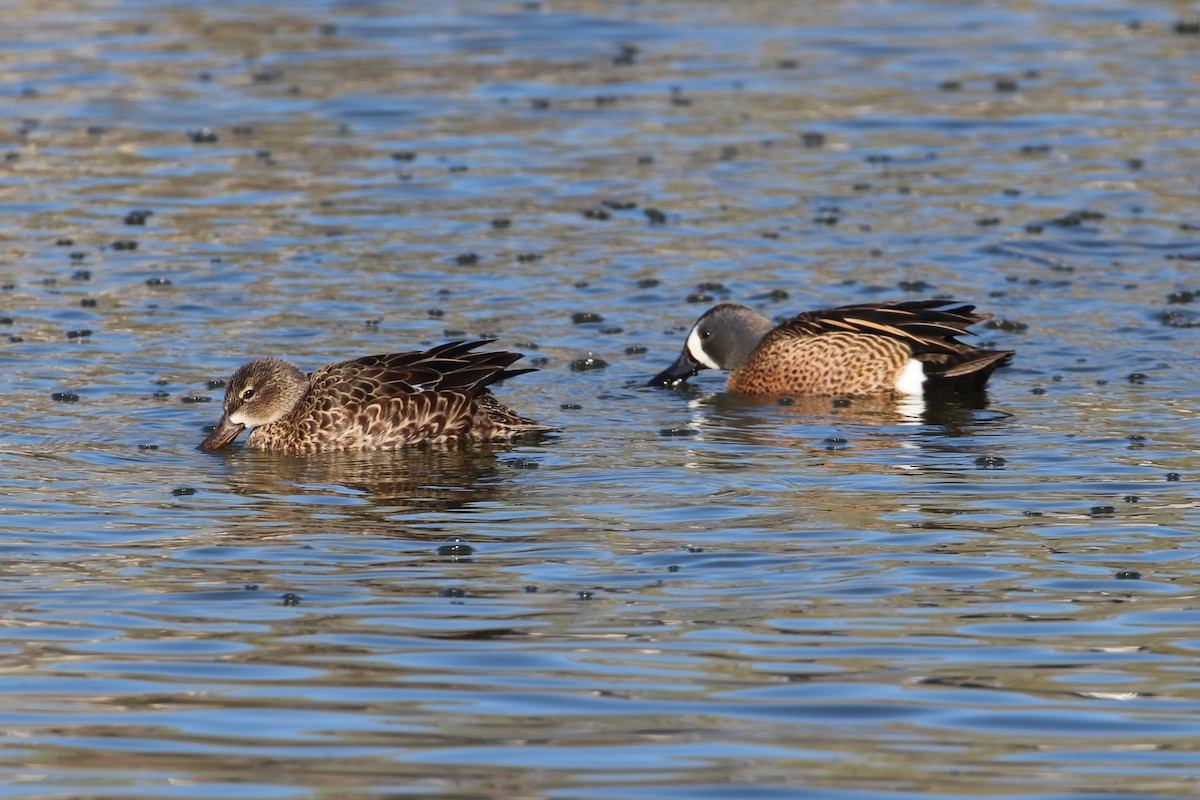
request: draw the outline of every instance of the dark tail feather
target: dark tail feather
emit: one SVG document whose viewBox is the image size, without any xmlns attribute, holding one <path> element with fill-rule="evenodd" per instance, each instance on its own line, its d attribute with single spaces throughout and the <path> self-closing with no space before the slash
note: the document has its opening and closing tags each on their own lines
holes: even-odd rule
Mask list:
<svg viewBox="0 0 1200 800">
<path fill-rule="evenodd" d="M 1011 363 L 1015 351 L 1007 350 L 973 350 L 965 358 L 943 368 L 939 365 L 931 366 L 927 374 L 928 380 L 927 387 L 931 392 L 958 393 L 981 392 L 995 370 Z"/>
</svg>

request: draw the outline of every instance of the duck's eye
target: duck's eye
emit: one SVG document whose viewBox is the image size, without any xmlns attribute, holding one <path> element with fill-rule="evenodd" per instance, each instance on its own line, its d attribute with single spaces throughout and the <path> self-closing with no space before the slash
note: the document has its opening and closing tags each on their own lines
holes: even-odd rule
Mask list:
<svg viewBox="0 0 1200 800">
<path fill-rule="evenodd" d="M 712 337 L 712 333 L 710 330 L 702 329 L 699 332 L 699 336 L 701 340 L 706 340 Z"/>
<path fill-rule="evenodd" d="M 254 388 L 248 387 L 242 391 L 240 396 L 243 401 L 251 399 L 254 396 L 255 392 Z"/>
</svg>

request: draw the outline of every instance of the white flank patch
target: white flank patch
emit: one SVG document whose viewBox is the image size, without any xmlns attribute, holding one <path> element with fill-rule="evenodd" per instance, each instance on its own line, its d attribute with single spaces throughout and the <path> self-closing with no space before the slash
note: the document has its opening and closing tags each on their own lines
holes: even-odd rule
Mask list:
<svg viewBox="0 0 1200 800">
<path fill-rule="evenodd" d="M 910 359 L 898 378 L 895 387 L 897 392 L 908 395 L 922 395 L 924 383 L 926 379 L 922 362 L 916 359 Z"/>
<path fill-rule="evenodd" d="M 704 366 L 711 369 L 719 369 L 717 363 L 704 351 L 698 329 L 696 325 L 689 334 L 686 343 L 686 348 L 691 357 Z"/>
</svg>

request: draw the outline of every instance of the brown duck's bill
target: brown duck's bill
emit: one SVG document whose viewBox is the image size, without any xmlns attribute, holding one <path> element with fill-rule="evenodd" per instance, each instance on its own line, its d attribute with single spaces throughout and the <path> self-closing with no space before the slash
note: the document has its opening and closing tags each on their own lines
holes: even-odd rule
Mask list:
<svg viewBox="0 0 1200 800">
<path fill-rule="evenodd" d="M 245 429 L 245 425 L 230 423 L 223 415 L 219 422 L 212 432 L 199 444 L 198 449 L 205 452 L 212 452 L 230 443 Z"/>
<path fill-rule="evenodd" d="M 692 357 L 685 348 L 674 363 L 656 375 L 647 382 L 646 386 L 665 386 L 670 387 L 675 386 L 698 373 L 704 367 Z"/>
</svg>

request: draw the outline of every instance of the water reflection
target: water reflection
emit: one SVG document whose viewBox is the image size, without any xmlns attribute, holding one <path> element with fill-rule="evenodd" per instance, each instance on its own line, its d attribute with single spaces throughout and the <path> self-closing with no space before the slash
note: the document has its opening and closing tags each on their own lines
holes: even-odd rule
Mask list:
<svg viewBox="0 0 1200 800">
<path fill-rule="evenodd" d="M 366 512 L 383 508 L 393 513 L 398 508 L 429 510 L 450 510 L 478 503 L 500 501 L 511 484 L 502 478 L 513 473 L 513 467 L 503 467 L 498 461 L 513 450 L 511 446 L 470 444 L 450 446 L 418 446 L 399 449 L 361 452 L 333 452 L 302 456 L 240 448 L 223 455 L 226 460 L 224 479 L 231 494 L 252 497 L 289 498 L 300 504 L 336 497 L 366 501 L 356 504 Z M 509 456 L 518 469 L 528 464 L 518 457 Z"/>
<path fill-rule="evenodd" d="M 1008 414 L 991 408 L 986 393 L 921 397 L 856 396 L 852 397 L 798 396 L 769 397 L 685 389 L 672 390 L 685 393 L 689 429 L 698 432 L 718 432 L 723 436 L 753 444 L 785 444 L 777 438 L 779 427 L 816 426 L 881 428 L 919 427 L 926 431 L 932 430 L 949 437 L 968 436 L 982 424 L 992 422 Z"/>
</svg>

